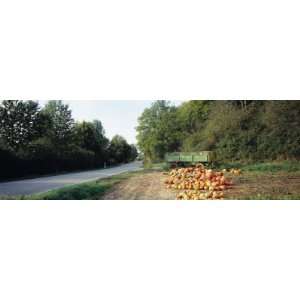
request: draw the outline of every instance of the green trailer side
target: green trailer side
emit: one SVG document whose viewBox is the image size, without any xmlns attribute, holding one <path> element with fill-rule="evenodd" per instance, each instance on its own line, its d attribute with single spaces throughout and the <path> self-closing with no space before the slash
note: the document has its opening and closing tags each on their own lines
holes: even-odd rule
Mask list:
<svg viewBox="0 0 300 300">
<path fill-rule="evenodd" d="M 197 152 L 179 152 L 167 153 L 165 156 L 165 161 L 169 164 L 190 164 L 203 163 L 207 163 L 207 164 L 211 163 L 215 160 L 214 153 L 211 151 L 201 151 Z"/>
</svg>

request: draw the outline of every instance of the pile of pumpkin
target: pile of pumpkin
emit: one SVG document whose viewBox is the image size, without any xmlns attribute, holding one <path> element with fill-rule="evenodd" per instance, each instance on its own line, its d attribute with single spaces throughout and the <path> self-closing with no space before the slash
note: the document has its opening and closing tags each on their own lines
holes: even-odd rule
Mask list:
<svg viewBox="0 0 300 300">
<path fill-rule="evenodd" d="M 232 186 L 232 182 L 225 178 L 224 174 L 228 170 L 218 171 L 214 171 L 211 169 L 207 169 L 201 164 L 199 164 L 194 167 L 180 168 L 174 169 L 167 173 L 168 177 L 165 182 L 167 188 L 171 188 L 182 191 L 178 193 L 176 198 L 182 200 L 194 200 L 217 199 L 224 199 L 224 191 Z M 228 171 L 230 173 L 236 175 L 240 175 L 241 171 L 237 169 L 233 169 Z"/>
</svg>

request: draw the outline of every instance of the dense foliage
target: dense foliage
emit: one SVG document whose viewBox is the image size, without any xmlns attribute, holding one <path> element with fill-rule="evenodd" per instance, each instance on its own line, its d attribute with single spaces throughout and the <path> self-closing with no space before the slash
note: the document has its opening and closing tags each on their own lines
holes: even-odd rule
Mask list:
<svg viewBox="0 0 300 300">
<path fill-rule="evenodd" d="M 150 108 L 146 108 L 139 119 L 139 124 L 137 128 L 137 134 L 138 144 L 144 155 L 145 159 L 150 161 L 161 160 L 166 152 L 179 148 L 182 134 L 177 118 L 177 111 L 175 107 L 170 105 L 170 103 L 165 101 L 155 101 Z"/>
<path fill-rule="evenodd" d="M 35 136 L 37 132 L 38 120 L 38 103 L 31 101 L 26 102 L 18 101 L 3 101 L 0 111 L 0 135 L 12 149 L 16 150 L 23 145 L 26 146 Z"/>
<path fill-rule="evenodd" d="M 101 121 L 95 120 L 92 122 L 75 122 L 72 116 L 72 112 L 69 107 L 61 101 L 49 101 L 42 109 L 37 102 L 32 101 L 4 100 L 0 104 L 0 179 L 8 179 L 22 176 L 44 174 L 57 172 L 87 169 L 112 165 L 118 163 L 133 161 L 137 156 L 137 151 L 134 145 L 129 145 L 125 139 L 119 136 L 114 137 L 110 142 L 106 136 Z"/>
<path fill-rule="evenodd" d="M 219 161 L 260 161 L 280 159 L 300 159 L 300 101 L 255 101 L 251 100 L 231 101 L 209 101 L 187 101 L 177 107 L 165 101 L 155 101 L 151 107 L 146 109 L 140 117 L 137 129 L 138 146 L 145 156 L 145 160 L 152 161 L 161 161 L 166 152 L 179 151 L 189 151 L 212 150 L 216 152 Z"/>
</svg>

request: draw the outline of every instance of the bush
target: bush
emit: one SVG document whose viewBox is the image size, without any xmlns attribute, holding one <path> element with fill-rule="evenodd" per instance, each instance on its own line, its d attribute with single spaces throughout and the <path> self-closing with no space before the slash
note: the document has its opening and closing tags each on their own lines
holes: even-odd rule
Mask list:
<svg viewBox="0 0 300 300">
<path fill-rule="evenodd" d="M 15 154 L 11 151 L 4 149 L 0 149 L 0 166 L 1 164 L 0 173 L 0 180 L 1 180 L 22 176 L 22 171 L 24 170 L 24 166 L 22 165 L 22 161 L 18 159 Z"/>
<path fill-rule="evenodd" d="M 63 170 L 71 170 L 90 169 L 95 167 L 96 166 L 95 153 L 91 151 L 86 150 L 79 147 L 74 146 L 74 148 L 70 149 L 64 153 L 62 155 L 59 160 L 59 167 Z"/>
<path fill-rule="evenodd" d="M 26 151 L 16 154 L 8 150 L 0 149 L 0 162 L 1 166 L 0 173 L 0 180 L 10 179 L 32 175 L 40 175 L 65 171 L 73 171 L 87 169 L 91 169 L 95 167 L 95 155 L 93 152 L 82 149 L 78 147 L 75 147 L 61 154 L 56 153 L 50 149 L 48 144 L 43 141 L 37 141 L 29 147 Z"/>
</svg>

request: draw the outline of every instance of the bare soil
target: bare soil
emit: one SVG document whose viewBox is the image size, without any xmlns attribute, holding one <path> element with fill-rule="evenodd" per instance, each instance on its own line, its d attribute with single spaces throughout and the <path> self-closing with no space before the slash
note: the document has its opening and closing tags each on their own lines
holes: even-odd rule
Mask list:
<svg viewBox="0 0 300 300">
<path fill-rule="evenodd" d="M 298 199 L 300 192 L 300 173 L 288 173 L 282 172 L 274 174 L 270 173 L 260 173 L 248 172 L 241 175 L 242 176 L 227 177 L 232 179 L 234 183 L 233 187 L 229 190 L 225 190 L 225 199 L 265 199 L 281 199 L 282 196 L 286 199 Z M 145 200 L 143 199 L 156 200 L 167 200 L 176 199 L 176 195 L 178 191 L 168 189 L 165 187 L 164 180 L 168 177 L 160 171 L 154 171 L 149 173 L 135 175 L 117 184 L 104 195 L 102 199 Z"/>
<path fill-rule="evenodd" d="M 164 181 L 166 177 L 162 172 L 158 171 L 154 171 L 149 173 L 136 175 L 129 178 L 122 182 L 117 184 L 103 196 L 103 199 L 113 199 L 136 200 L 147 200 L 145 199 L 154 200 L 165 200 L 176 199 L 176 192 L 165 188 Z"/>
</svg>

